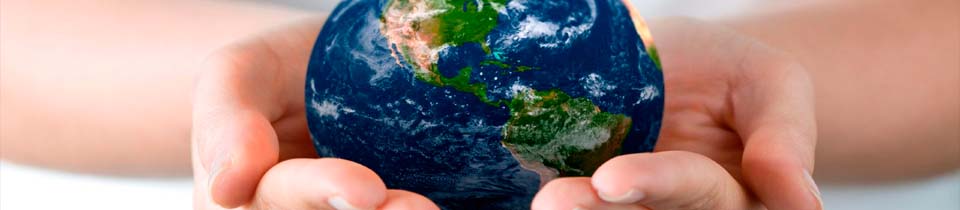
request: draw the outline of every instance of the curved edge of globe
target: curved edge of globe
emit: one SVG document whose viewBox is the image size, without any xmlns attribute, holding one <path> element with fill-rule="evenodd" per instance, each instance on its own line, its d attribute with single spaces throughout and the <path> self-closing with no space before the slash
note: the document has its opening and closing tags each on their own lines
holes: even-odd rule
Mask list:
<svg viewBox="0 0 960 210">
<path fill-rule="evenodd" d="M 326 33 L 331 33 L 332 22 L 338 21 L 341 15 L 355 5 L 358 1 L 340 1 L 331 13 L 325 18 L 323 26 L 316 36 L 313 47 L 308 61 L 304 84 L 304 92 L 303 96 L 304 106 L 304 113 L 308 116 L 316 114 L 316 110 L 312 109 L 310 104 L 314 102 L 313 99 L 317 92 L 310 75 L 317 74 L 319 70 L 317 66 L 322 64 L 319 63 L 326 54 L 325 50 L 320 50 L 326 48 L 326 44 L 323 39 Z M 322 148 L 320 144 L 316 141 L 315 134 L 313 127 L 319 123 L 315 118 L 306 117 L 307 123 L 307 129 L 310 137 L 310 141 L 319 157 L 335 157 L 332 152 L 327 149 Z"/>
<path fill-rule="evenodd" d="M 627 8 L 629 12 L 635 28 L 638 34 L 639 34 L 644 45 L 651 58 L 657 66 L 659 71 L 664 71 L 659 57 L 658 52 L 654 44 L 654 40 L 652 35 L 646 22 L 642 17 L 639 12 L 637 8 L 633 6 L 632 2 L 629 0 L 621 0 Z"/>
<path fill-rule="evenodd" d="M 651 153 L 659 140 L 658 138 L 662 124 L 662 119 L 663 119 L 666 94 L 665 87 L 664 71 L 657 48 L 654 43 L 654 39 L 646 21 L 644 19 L 640 14 L 639 10 L 632 4 L 631 0 L 621 0 L 628 11 L 635 28 L 650 58 L 654 63 L 659 71 L 660 81 L 660 87 L 662 96 L 659 99 L 660 113 L 656 113 L 660 116 L 660 120 L 655 127 L 657 128 L 650 127 L 656 130 L 657 136 L 653 136 L 652 145 L 649 146 Z"/>
<path fill-rule="evenodd" d="M 328 19 L 317 36 L 317 40 L 311 53 L 310 60 L 307 67 L 307 80 L 304 85 L 305 92 L 303 101 L 308 105 L 304 106 L 306 115 L 315 114 L 316 110 L 311 110 L 309 105 L 317 93 L 316 90 L 312 90 L 311 82 L 309 81 L 310 75 L 316 74 L 318 70 L 318 66 L 323 65 L 321 61 L 326 53 L 322 49 L 326 48 L 326 43 L 322 39 L 327 34 L 331 33 L 331 21 L 336 22 L 343 13 L 354 5 L 352 4 L 344 4 L 351 1 L 344 1 L 339 4 Z M 645 21 L 639 14 L 638 10 L 631 4 L 630 0 L 621 0 L 628 11 L 636 31 L 640 37 L 644 48 L 639 48 L 646 51 L 659 73 L 661 94 L 665 94 L 663 91 L 663 68 L 650 31 Z M 320 143 L 316 141 L 315 134 L 312 127 L 319 123 L 310 117 L 307 117 L 310 134 L 314 148 L 321 157 L 334 157 L 336 156 L 327 149 L 323 149 Z M 524 167 L 524 168 L 541 176 L 541 186 L 545 183 L 544 180 L 548 180 L 556 177 L 556 171 L 550 171 L 551 173 L 544 173 L 535 169 Z M 663 105 L 665 96 L 661 95 L 659 101 L 660 107 L 660 113 L 657 113 L 662 120 L 663 110 Z M 518 157 L 515 152 L 510 152 L 519 163 L 521 167 L 531 163 L 523 164 L 524 159 Z M 659 121 L 656 125 L 649 127 L 652 132 L 659 133 L 660 125 Z M 657 135 L 655 134 L 646 141 L 651 144 L 655 145 L 657 141 Z M 536 163 L 543 167 L 535 167 L 535 168 L 551 170 L 540 163 Z M 523 72 L 522 68 L 518 67 L 518 71 Z M 465 83 L 470 86 L 468 78 Z M 543 176 L 546 174 L 551 174 L 552 176 Z M 645 66 L 649 66 L 648 62 Z M 504 145 L 506 149 L 510 150 Z"/>
</svg>

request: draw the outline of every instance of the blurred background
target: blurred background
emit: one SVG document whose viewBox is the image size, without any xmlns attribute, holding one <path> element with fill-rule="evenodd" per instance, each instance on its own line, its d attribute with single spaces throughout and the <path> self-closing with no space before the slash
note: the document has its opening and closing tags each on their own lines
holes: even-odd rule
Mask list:
<svg viewBox="0 0 960 210">
<path fill-rule="evenodd" d="M 193 1 L 205 7 L 226 7 L 235 12 L 246 12 L 258 15 L 239 21 L 225 21 L 231 16 L 214 13 L 206 13 L 171 5 L 173 1 L 63 1 L 59 6 L 51 1 L 37 1 L 33 4 L 13 4 L 11 0 L 0 0 L 0 32 L 3 58 L 0 67 L 8 68 L 13 61 L 44 63 L 50 68 L 68 67 L 82 69 L 114 69 L 131 66 L 178 71 L 190 71 L 192 65 L 216 48 L 232 41 L 281 24 L 331 11 L 338 2 L 333 0 L 313 0 L 233 1 L 229 4 L 213 1 Z M 139 178 L 104 176 L 61 172 L 3 161 L 0 165 L 0 209 L 9 210 L 50 209 L 191 209 L 192 182 L 181 172 L 162 175 L 156 178 Z M 950 174 L 923 179 L 879 184 L 841 184 L 820 182 L 826 209 L 843 210 L 898 210 L 903 209 L 960 210 L 960 171 Z M 711 20 L 722 19 L 746 10 L 775 10 L 779 7 L 802 7 L 805 1 L 729 0 L 725 1 L 663 0 L 632 0 L 645 17 L 690 16 Z M 13 37 L 23 38 L 22 30 L 31 28 L 48 31 L 50 37 L 38 37 L 54 40 L 44 45 L 28 45 L 17 43 Z M 163 79 L 184 84 L 190 84 L 189 78 L 161 78 L 166 75 L 135 74 L 110 71 L 133 84 Z M 167 18 L 184 16 L 195 17 L 197 22 L 180 26 L 155 25 Z M 125 27 L 128 34 L 119 39 L 101 38 L 105 27 Z M 92 75 L 62 71 L 51 77 L 81 80 L 90 79 Z M 9 25 L 14 18 L 36 18 L 36 26 Z M 156 8 L 149 13 L 130 13 L 122 10 L 128 7 Z M 43 48 L 42 53 L 15 55 L 15 50 Z M 85 12 L 106 14 L 99 17 L 85 18 L 77 15 Z M 45 56 L 71 57 L 76 59 L 45 61 Z M 183 32 L 162 31 L 171 27 L 185 28 Z M 73 103 L 70 99 L 49 103 Z M 90 24 L 99 21 L 109 23 L 105 25 Z M 169 99 L 152 99 L 159 103 Z M 233 27 L 246 24 L 251 27 Z M 89 87 L 94 89 L 112 87 Z M 144 113 L 151 110 L 136 110 Z M 52 90 L 68 92 L 72 90 Z"/>
</svg>

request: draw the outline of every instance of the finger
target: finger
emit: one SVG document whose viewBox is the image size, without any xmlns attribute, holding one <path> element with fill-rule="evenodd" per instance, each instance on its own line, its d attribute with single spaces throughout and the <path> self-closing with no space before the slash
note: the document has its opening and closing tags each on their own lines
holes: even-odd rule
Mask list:
<svg viewBox="0 0 960 210">
<path fill-rule="evenodd" d="M 663 152 L 625 155 L 619 156 L 604 163 L 596 172 L 591 180 L 592 185 L 598 192 L 600 198 L 608 202 L 622 204 L 639 204 L 653 209 L 738 210 L 756 208 L 749 202 L 749 194 L 739 184 L 723 167 L 706 157 L 695 153 L 680 151 Z"/>
<path fill-rule="evenodd" d="M 427 198 L 421 195 L 412 192 L 401 190 L 387 190 L 387 197 L 383 204 L 380 206 L 379 210 L 439 210 L 440 208 Z"/>
<path fill-rule="evenodd" d="M 261 181 L 255 198 L 251 206 L 255 209 L 335 209 L 340 210 L 373 209 L 382 204 L 387 197 L 387 190 L 384 184 L 373 171 L 359 164 L 340 159 L 325 158 L 321 159 L 293 159 L 281 162 L 267 172 Z M 403 199 L 412 199 L 411 196 L 406 195 L 394 201 L 401 205 L 405 202 L 414 204 L 418 201 L 407 201 Z"/>
<path fill-rule="evenodd" d="M 585 210 L 589 209 L 606 210 L 648 210 L 640 205 L 630 204 L 616 204 L 607 202 L 600 199 L 591 185 L 590 178 L 584 177 L 575 177 L 573 178 L 561 178 L 553 180 L 548 183 L 538 192 L 533 201 L 531 207 L 532 210 Z"/>
<path fill-rule="evenodd" d="M 735 116 L 732 123 L 744 141 L 744 152 L 742 162 L 744 181 L 770 210 L 811 210 L 822 209 L 819 191 L 811 175 L 814 168 L 814 153 L 816 145 L 816 126 L 811 82 L 804 69 L 778 53 L 760 44 L 754 43 L 742 64 L 744 69 L 742 79 L 734 85 L 732 98 Z"/>
<path fill-rule="evenodd" d="M 277 162 L 278 154 L 277 140 L 270 123 L 261 115 L 254 113 L 241 111 L 214 121 L 214 120 L 204 123 L 203 131 L 195 133 L 200 158 L 204 163 L 204 173 L 198 175 L 205 176 L 204 189 L 209 190 L 210 198 L 220 205 L 229 208 L 239 206 L 246 203 L 252 195 L 261 176 L 273 165 Z"/>
<path fill-rule="evenodd" d="M 246 204 L 252 196 L 261 177 L 278 159 L 278 141 L 271 120 L 276 118 L 280 110 L 263 101 L 277 100 L 268 96 L 272 86 L 254 84 L 259 79 L 270 79 L 259 76 L 254 69 L 264 66 L 256 59 L 260 51 L 234 49 L 213 57 L 206 62 L 208 66 L 198 77 L 194 98 L 192 140 L 202 173 L 196 173 L 195 181 L 202 181 L 206 183 L 198 183 L 215 203 L 230 208 Z"/>
<path fill-rule="evenodd" d="M 194 94 L 193 121 L 193 137 L 194 155 L 199 157 L 194 163 L 196 185 L 203 187 L 202 192 L 210 199 L 196 202 L 213 202 L 226 207 L 234 207 L 248 203 L 264 173 L 278 161 L 280 148 L 284 149 L 284 158 L 316 156 L 309 147 L 302 147 L 302 143 L 308 143 L 309 139 L 303 116 L 303 96 L 305 71 L 311 47 L 322 24 L 322 20 L 311 20 L 275 31 L 224 49 L 207 60 L 198 76 Z M 278 142 L 279 138 L 285 139 L 283 145 Z"/>
</svg>

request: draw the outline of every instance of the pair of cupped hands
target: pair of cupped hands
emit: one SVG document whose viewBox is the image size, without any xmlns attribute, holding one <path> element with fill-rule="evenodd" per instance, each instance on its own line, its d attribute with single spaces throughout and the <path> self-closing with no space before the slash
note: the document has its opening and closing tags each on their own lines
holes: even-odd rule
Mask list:
<svg viewBox="0 0 960 210">
<path fill-rule="evenodd" d="M 822 210 L 818 190 L 812 178 L 816 132 L 811 82 L 804 68 L 779 51 L 724 27 L 689 19 L 666 19 L 651 22 L 651 29 L 663 63 L 665 82 L 665 110 L 659 141 L 653 153 L 621 155 L 604 163 L 592 177 L 572 177 L 555 179 L 546 184 L 533 199 L 532 210 L 642 210 L 733 210 L 756 209 L 785 210 Z M 197 80 L 193 108 L 192 151 L 195 209 L 329 209 L 426 210 L 439 208 L 425 197 L 405 190 L 387 189 L 377 174 L 363 166 L 343 159 L 319 158 L 313 148 L 307 125 L 304 104 L 304 82 L 311 50 L 324 20 L 320 19 L 289 26 L 228 47 L 208 59 Z"/>
</svg>

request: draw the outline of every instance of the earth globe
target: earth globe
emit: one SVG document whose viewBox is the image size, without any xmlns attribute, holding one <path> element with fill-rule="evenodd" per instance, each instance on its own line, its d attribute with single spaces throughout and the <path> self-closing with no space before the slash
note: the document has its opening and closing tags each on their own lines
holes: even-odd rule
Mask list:
<svg viewBox="0 0 960 210">
<path fill-rule="evenodd" d="M 658 137 L 663 109 L 663 78 L 656 52 L 645 23 L 629 3 L 619 0 L 344 0 L 329 16 L 318 37 L 309 62 L 305 92 L 307 119 L 316 150 L 320 156 L 351 160 L 370 168 L 380 176 L 388 188 L 409 190 L 426 196 L 444 209 L 528 209 L 534 195 L 545 182 L 560 176 L 590 176 L 604 161 L 621 154 L 652 151 Z"/>
</svg>

